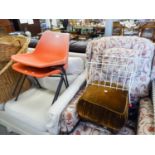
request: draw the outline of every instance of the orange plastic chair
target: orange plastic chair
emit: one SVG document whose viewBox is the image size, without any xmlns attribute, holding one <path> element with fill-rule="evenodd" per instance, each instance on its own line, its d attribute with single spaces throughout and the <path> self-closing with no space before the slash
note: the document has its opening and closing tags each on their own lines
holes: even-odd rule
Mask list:
<svg viewBox="0 0 155 155">
<path fill-rule="evenodd" d="M 57 100 L 63 83 L 64 81 L 66 88 L 69 86 L 65 69 L 66 69 L 68 62 L 69 39 L 69 34 L 65 33 L 47 31 L 42 34 L 42 36 L 37 45 L 35 50 L 31 53 L 13 55 L 11 59 L 18 63 L 13 64 L 12 67 L 15 71 L 22 73 L 25 77 L 19 77 L 19 80 L 14 89 L 13 94 L 14 95 L 16 91 L 19 84 L 20 84 L 20 86 L 16 97 L 15 100 L 17 100 L 24 82 L 26 76 L 33 76 L 39 86 L 40 87 L 41 87 L 37 79 L 37 78 L 41 78 L 49 76 L 58 76 L 60 77 L 60 81 L 57 88 L 52 104 L 53 103 Z"/>
</svg>

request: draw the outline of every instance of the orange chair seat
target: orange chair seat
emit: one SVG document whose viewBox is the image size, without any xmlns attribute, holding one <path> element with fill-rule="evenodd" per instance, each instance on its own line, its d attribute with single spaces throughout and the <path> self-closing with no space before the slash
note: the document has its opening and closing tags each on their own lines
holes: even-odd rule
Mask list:
<svg viewBox="0 0 155 155">
<path fill-rule="evenodd" d="M 65 64 L 66 64 L 67 56 L 66 58 L 62 57 L 62 58 L 58 55 L 53 55 L 52 57 L 48 57 L 50 56 L 46 54 L 45 55 L 41 55 L 33 53 L 25 53 L 27 54 L 22 54 L 14 55 L 10 58 L 13 58 L 11 59 L 17 62 L 21 63 L 25 65 L 34 67 L 39 68 L 43 68 L 47 67 L 60 65 Z"/>
<path fill-rule="evenodd" d="M 49 67 L 44 68 L 40 69 L 33 67 L 27 66 L 20 63 L 16 63 L 12 65 L 12 68 L 18 72 L 19 72 L 26 75 L 32 76 L 37 78 L 41 78 L 49 76 L 54 75 L 60 74 L 61 72 L 60 70 L 56 70 L 52 71 L 53 70 Z"/>
</svg>

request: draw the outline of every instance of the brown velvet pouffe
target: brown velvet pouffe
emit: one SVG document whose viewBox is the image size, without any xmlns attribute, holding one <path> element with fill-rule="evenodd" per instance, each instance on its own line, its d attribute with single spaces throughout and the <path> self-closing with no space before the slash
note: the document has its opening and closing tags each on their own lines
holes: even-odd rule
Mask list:
<svg viewBox="0 0 155 155">
<path fill-rule="evenodd" d="M 102 86 L 92 85 L 88 85 L 88 86 L 79 100 L 77 106 L 77 110 L 80 117 L 82 119 L 90 121 L 96 123 L 96 124 L 104 126 L 114 130 L 118 130 L 123 127 L 123 126 L 127 120 L 128 116 L 128 92 L 112 88 Z"/>
</svg>

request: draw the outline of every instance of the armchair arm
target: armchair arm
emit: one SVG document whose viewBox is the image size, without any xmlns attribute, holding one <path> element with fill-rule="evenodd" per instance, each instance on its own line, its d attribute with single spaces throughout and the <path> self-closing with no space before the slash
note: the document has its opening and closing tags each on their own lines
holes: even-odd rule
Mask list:
<svg viewBox="0 0 155 155">
<path fill-rule="evenodd" d="M 78 78 L 69 86 L 69 88 L 65 89 L 67 90 L 63 92 L 63 93 L 51 107 L 50 107 L 48 115 L 49 119 L 47 124 L 46 125 L 47 131 L 52 134 L 56 134 L 60 133 L 60 121 L 61 117 L 60 119 L 62 113 L 66 107 L 70 102 L 75 95 L 79 90 L 81 86 L 82 86 L 86 79 L 86 70 L 81 74 L 80 74 Z"/>
<path fill-rule="evenodd" d="M 149 98 L 145 98 L 140 100 L 139 112 L 138 121 L 138 125 L 137 134 L 141 134 L 142 135 L 147 134 L 154 135 L 155 133 L 155 80 L 152 80 L 152 95 L 151 99 Z"/>
<path fill-rule="evenodd" d="M 77 112 L 76 107 L 79 99 L 83 93 L 84 89 L 81 89 L 70 102 L 69 104 L 62 113 L 60 117 L 60 132 L 63 133 L 69 133 L 73 130 L 74 130 L 75 127 L 79 121 L 78 113 Z"/>
<path fill-rule="evenodd" d="M 153 135 L 154 133 L 155 128 L 154 125 L 154 118 L 153 107 L 152 102 L 150 98 L 144 98 L 140 100 L 139 110 L 138 123 L 137 134 L 140 135 Z"/>
</svg>

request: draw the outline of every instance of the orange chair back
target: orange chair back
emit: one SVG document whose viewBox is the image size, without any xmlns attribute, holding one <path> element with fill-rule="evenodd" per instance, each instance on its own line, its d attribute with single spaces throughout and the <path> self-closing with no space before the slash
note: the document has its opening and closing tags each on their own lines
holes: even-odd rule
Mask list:
<svg viewBox="0 0 155 155">
<path fill-rule="evenodd" d="M 42 35 L 38 43 L 34 52 L 34 54 L 40 55 L 41 58 L 45 58 L 45 59 L 47 58 L 49 60 L 51 56 L 52 60 L 54 56 L 57 59 L 62 59 L 66 58 L 66 59 L 68 58 L 69 44 L 69 34 L 67 33 L 54 32 L 50 31 L 45 31 Z"/>
</svg>

